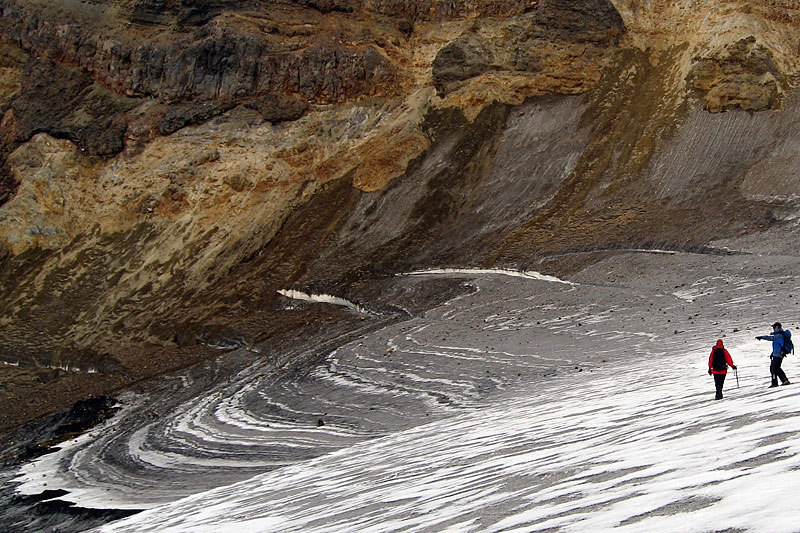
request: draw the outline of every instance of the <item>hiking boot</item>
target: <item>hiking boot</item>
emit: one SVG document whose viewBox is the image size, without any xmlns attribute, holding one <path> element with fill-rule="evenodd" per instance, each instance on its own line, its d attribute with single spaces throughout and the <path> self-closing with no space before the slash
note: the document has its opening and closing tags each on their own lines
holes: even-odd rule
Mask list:
<svg viewBox="0 0 800 533">
<path fill-rule="evenodd" d="M 769 387 L 769 388 L 778 387 L 778 384 L 776 383 L 772 383 Z"/>
<path fill-rule="evenodd" d="M 781 385 L 787 385 L 791 384 L 789 380 L 787 378 L 787 380 L 782 382 Z"/>
</svg>

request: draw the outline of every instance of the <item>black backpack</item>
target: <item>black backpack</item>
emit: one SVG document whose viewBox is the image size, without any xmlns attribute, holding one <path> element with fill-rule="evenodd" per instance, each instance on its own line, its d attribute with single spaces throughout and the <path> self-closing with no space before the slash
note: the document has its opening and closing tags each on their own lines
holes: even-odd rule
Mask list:
<svg viewBox="0 0 800 533">
<path fill-rule="evenodd" d="M 725 355 L 725 349 L 720 347 L 715 347 L 712 352 L 712 369 L 718 371 L 723 371 L 727 369 L 727 365 Z"/>
</svg>

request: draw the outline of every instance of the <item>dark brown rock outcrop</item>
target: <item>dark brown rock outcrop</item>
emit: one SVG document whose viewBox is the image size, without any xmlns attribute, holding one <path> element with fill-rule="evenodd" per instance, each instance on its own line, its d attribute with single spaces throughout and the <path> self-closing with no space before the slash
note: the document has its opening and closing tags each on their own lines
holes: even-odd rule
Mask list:
<svg viewBox="0 0 800 533">
<path fill-rule="evenodd" d="M 0 161 L 0 206 L 7 202 L 13 195 L 17 189 L 18 183 L 11 174 L 5 161 Z M 2 264 L 2 259 L 4 259 L 8 252 L 4 248 L 0 250 L 0 264 Z"/>
<path fill-rule="evenodd" d="M 696 58 L 689 79 L 691 86 L 703 92 L 709 111 L 720 112 L 733 107 L 739 107 L 745 110 L 759 111 L 778 107 L 781 93 L 785 90 L 786 80 L 769 49 L 757 42 L 755 36 L 737 41 L 726 47 L 722 53 L 716 56 Z"/>
<path fill-rule="evenodd" d="M 180 27 L 191 26 L 198 26 L 204 24 L 219 14 L 226 8 L 236 7 L 237 4 L 249 7 L 247 2 L 233 2 L 229 0 L 136 0 L 129 9 L 129 21 L 136 24 L 145 25 L 176 26 Z"/>
<path fill-rule="evenodd" d="M 200 104 L 190 103 L 183 103 L 174 105 L 169 107 L 165 115 L 158 128 L 161 135 L 169 135 L 187 126 L 204 122 L 233 108 L 236 104 L 228 102 L 209 102 Z"/>
<path fill-rule="evenodd" d="M 26 68 L 20 93 L 12 102 L 4 123 L 3 132 L 10 147 L 29 140 L 34 134 L 45 132 L 56 138 L 64 138 L 72 141 L 86 154 L 106 156 L 118 153 L 123 149 L 127 125 L 125 114 L 138 104 L 136 100 L 120 96 L 94 82 L 85 72 L 62 66 L 48 59 L 31 57 Z"/>
<path fill-rule="evenodd" d="M 593 0 L 589 2 L 570 2 L 562 0 L 546 0 L 538 3 L 530 13 L 517 17 L 497 34 L 487 23 L 477 23 L 469 30 L 442 48 L 433 63 L 433 75 L 437 88 L 445 94 L 461 86 L 460 82 L 491 71 L 510 73 L 533 74 L 542 71 L 547 77 L 556 78 L 575 68 L 585 72 L 600 65 L 607 50 L 616 46 L 624 31 L 622 19 L 609 0 Z"/>
<path fill-rule="evenodd" d="M 346 43 L 324 32 L 300 41 L 279 35 L 283 24 L 291 25 L 291 21 L 279 18 L 272 24 L 257 18 L 252 25 L 206 24 L 191 31 L 165 36 L 157 29 L 140 39 L 134 36 L 106 35 L 92 27 L 93 20 L 89 16 L 84 20 L 63 20 L 43 14 L 11 0 L 4 0 L 0 5 L 3 16 L 0 30 L 24 48 L 63 64 L 73 65 L 90 72 L 96 80 L 122 94 L 140 97 L 154 97 L 165 101 L 188 100 L 234 100 L 277 92 L 297 95 L 309 101 L 338 102 L 386 92 L 397 74 L 390 61 L 372 44 Z M 154 4 L 140 8 L 140 19 L 158 23 L 160 15 L 147 16 L 157 11 Z M 205 16 L 212 16 L 217 10 L 207 5 Z"/>
<path fill-rule="evenodd" d="M 488 16 L 511 16 L 523 14 L 534 9 L 541 3 L 537 0 L 396 0 L 365 0 L 366 4 L 377 12 L 386 15 L 405 18 L 412 21 L 449 19 L 467 16 L 475 17 Z"/>
<path fill-rule="evenodd" d="M 293 0 L 298 4 L 316 9 L 323 13 L 327 13 L 336 11 L 340 12 L 349 13 L 359 8 L 361 3 L 359 0 Z"/>
<path fill-rule="evenodd" d="M 438 54 L 433 64 L 433 75 L 437 86 L 441 92 L 446 92 L 448 87 L 455 83 L 469 79 L 482 74 L 494 68 L 504 68 L 500 65 L 495 65 L 495 58 L 489 43 L 477 35 L 469 34 L 464 34 L 446 45 Z M 532 72 L 535 68 L 532 61 L 527 70 Z"/>
<path fill-rule="evenodd" d="M 265 121 L 274 122 L 282 122 L 295 120 L 300 118 L 308 109 L 308 105 L 300 100 L 277 93 L 273 93 L 245 104 L 248 108 L 257 110 Z"/>
</svg>

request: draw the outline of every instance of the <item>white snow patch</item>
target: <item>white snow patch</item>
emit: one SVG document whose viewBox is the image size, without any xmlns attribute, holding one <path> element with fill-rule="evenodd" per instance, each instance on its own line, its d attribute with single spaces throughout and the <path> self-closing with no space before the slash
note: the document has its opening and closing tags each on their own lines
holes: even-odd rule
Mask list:
<svg viewBox="0 0 800 533">
<path fill-rule="evenodd" d="M 62 370 L 67 372 L 76 373 L 82 373 L 95 374 L 99 373 L 97 369 L 90 367 L 83 369 L 78 366 L 74 366 L 66 363 L 58 365 L 42 365 L 43 368 L 51 369 L 56 370 Z"/>
<path fill-rule="evenodd" d="M 73 373 L 80 373 L 97 374 L 100 372 L 93 367 L 83 368 L 65 363 L 54 365 L 36 365 L 35 368 L 39 368 L 55 370 L 60 370 Z M 4 366 L 18 367 L 22 366 L 20 361 L 11 362 L 7 361 L 0 361 Z"/>
<path fill-rule="evenodd" d="M 566 284 L 572 286 L 578 285 L 576 283 L 568 281 L 552 276 L 546 275 L 533 271 L 520 271 L 505 269 L 448 268 L 443 268 L 439 269 L 431 269 L 416 271 L 400 274 L 408 276 L 421 275 L 467 274 L 472 275 L 499 275 L 516 277 L 528 279 Z"/>
<path fill-rule="evenodd" d="M 683 252 L 673 250 L 651 249 L 632 249 L 628 251 L 640 253 L 662 254 L 667 255 L 677 255 Z"/>
<path fill-rule="evenodd" d="M 367 313 L 367 311 L 362 307 L 343 298 L 325 294 L 312 294 L 306 293 L 296 290 L 277 290 L 278 293 L 288 298 L 316 303 L 324 303 L 346 307 L 360 313 Z"/>
</svg>

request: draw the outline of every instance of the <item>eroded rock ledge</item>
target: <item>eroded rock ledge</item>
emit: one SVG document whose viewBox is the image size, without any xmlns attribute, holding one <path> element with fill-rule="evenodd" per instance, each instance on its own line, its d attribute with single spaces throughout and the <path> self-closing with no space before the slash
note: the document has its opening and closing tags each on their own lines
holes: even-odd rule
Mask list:
<svg viewBox="0 0 800 533">
<path fill-rule="evenodd" d="M 529 13 L 514 18 L 512 23 L 500 27 L 490 22 L 477 21 L 469 29 L 443 47 L 434 60 L 432 68 L 434 83 L 443 94 L 464 86 L 463 81 L 488 73 L 525 75 L 533 77 L 538 74 L 561 80 L 551 88 L 561 92 L 573 92 L 579 87 L 585 89 L 599 78 L 599 69 L 605 62 L 605 56 L 618 45 L 624 31 L 622 19 L 612 5 L 605 0 L 576 3 L 562 0 L 540 1 L 536 7 L 529 6 Z"/>
<path fill-rule="evenodd" d="M 746 110 L 757 111 L 777 108 L 780 102 L 780 98 L 787 87 L 787 81 L 777 64 L 771 51 L 752 36 L 726 46 L 720 55 L 697 57 L 689 77 L 690 84 L 704 93 L 708 111 L 719 112 L 735 107 Z"/>
</svg>

